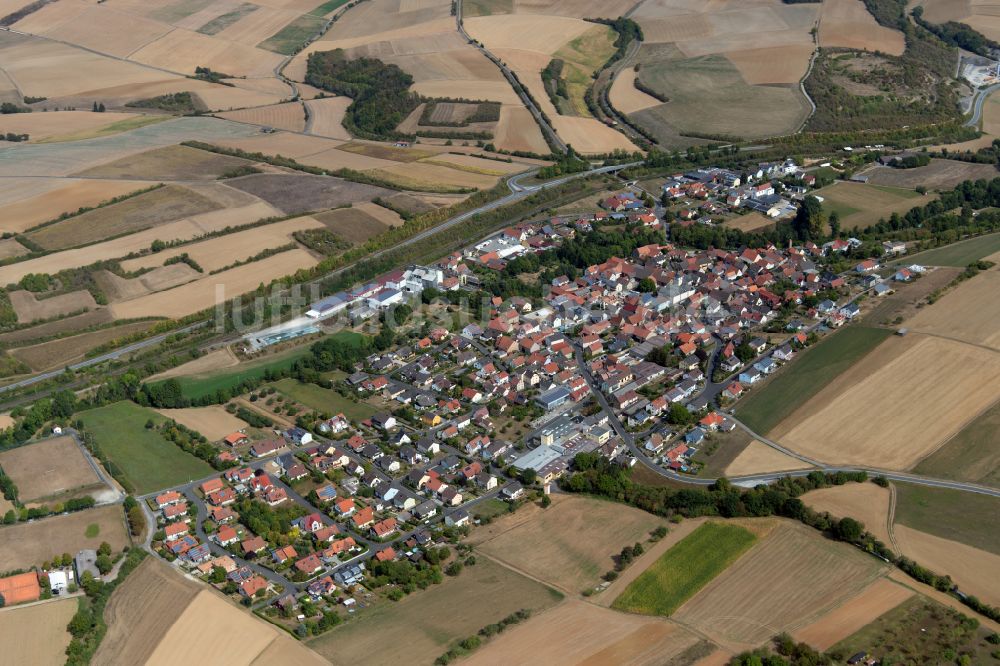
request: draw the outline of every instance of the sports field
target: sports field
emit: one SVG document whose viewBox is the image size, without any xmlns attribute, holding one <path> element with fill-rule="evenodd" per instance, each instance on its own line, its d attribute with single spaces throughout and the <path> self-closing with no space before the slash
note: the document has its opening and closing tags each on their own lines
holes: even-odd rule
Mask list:
<svg viewBox="0 0 1000 666">
<path fill-rule="evenodd" d="M 101 451 L 122 471 L 124 475 L 135 487 L 135 493 L 143 494 L 170 487 L 183 482 L 208 476 L 214 470 L 207 463 L 183 451 L 176 445 L 166 440 L 154 431 L 145 429 L 147 421 L 161 422 L 163 418 L 155 412 L 127 401 L 123 401 L 83 412 L 78 415 L 88 432 L 94 436 Z"/>
<path fill-rule="evenodd" d="M 647 570 L 640 574 L 611 605 L 614 609 L 640 614 L 669 616 L 736 560 L 754 544 L 757 536 L 742 527 L 714 522 L 707 522 L 669 550 Z"/>
<path fill-rule="evenodd" d="M 851 326 L 834 333 L 805 351 L 762 386 L 751 390 L 748 396 L 738 402 L 734 411 L 740 419 L 758 433 L 766 434 L 772 429 L 787 415 L 814 395 L 823 387 L 876 347 L 892 333 L 888 330 Z"/>
<path fill-rule="evenodd" d="M 55 556 L 67 553 L 75 554 L 82 549 L 97 549 L 102 542 L 108 542 L 114 551 L 119 551 L 129 543 L 121 505 L 107 505 L 81 511 L 0 527 L 0 539 L 4 545 L 0 550 L 0 570 L 6 571 L 41 565 Z"/>
</svg>

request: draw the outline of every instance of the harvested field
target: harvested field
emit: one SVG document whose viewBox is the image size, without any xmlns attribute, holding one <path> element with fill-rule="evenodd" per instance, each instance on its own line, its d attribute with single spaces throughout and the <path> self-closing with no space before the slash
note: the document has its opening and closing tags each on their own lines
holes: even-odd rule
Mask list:
<svg viewBox="0 0 1000 666">
<path fill-rule="evenodd" d="M 228 347 L 209 352 L 193 360 L 147 378 L 148 382 L 175 377 L 201 374 L 232 367 L 238 364 L 239 360 L 235 357 L 230 349 Z"/>
<path fill-rule="evenodd" d="M 457 192 L 467 188 L 488 189 L 496 185 L 497 177 L 472 173 L 463 170 L 423 163 L 398 164 L 373 170 L 371 174 L 384 179 L 401 189 L 428 189 L 439 192 Z"/>
<path fill-rule="evenodd" d="M 247 81 L 259 81 L 263 79 L 235 79 L 241 82 L 233 87 L 214 85 L 192 91 L 196 99 L 205 110 L 216 111 L 223 111 L 275 104 L 288 97 L 289 93 L 287 87 L 279 93 L 275 93 L 249 89 Z"/>
<path fill-rule="evenodd" d="M 147 118 L 133 113 L 100 113 L 88 111 L 52 111 L 44 113 L 29 113 L 9 114 L 0 119 L 0 132 L 5 133 L 29 134 L 31 142 L 51 142 L 77 140 L 99 135 L 101 129 L 121 123 L 120 127 L 129 128 L 128 121 L 143 121 Z M 158 122 L 161 118 L 152 118 L 152 122 Z"/>
<path fill-rule="evenodd" d="M 959 542 L 941 538 L 898 524 L 894 528 L 894 534 L 902 554 L 937 573 L 949 575 L 962 592 L 976 596 L 984 602 L 993 605 L 1000 604 L 1000 577 L 995 575 L 1000 569 L 1000 556 Z"/>
<path fill-rule="evenodd" d="M 781 631 L 794 631 L 811 623 L 844 603 L 875 580 L 886 569 L 877 560 L 846 544 L 829 541 L 805 526 L 785 522 L 717 577 L 675 613 L 675 619 L 691 626 L 725 647 L 736 650 L 758 645 Z"/>
<path fill-rule="evenodd" d="M 903 34 L 898 31 L 879 25 L 861 0 L 824 0 L 820 14 L 818 38 L 818 42 L 821 47 L 842 47 L 860 50 L 879 51 L 896 56 L 902 55 L 905 45 Z"/>
<path fill-rule="evenodd" d="M 65 269 L 89 265 L 97 261 L 115 259 L 134 253 L 140 253 L 148 251 L 153 241 L 188 240 L 209 233 L 223 230 L 227 227 L 251 223 L 266 217 L 281 215 L 279 211 L 264 202 L 260 202 L 247 206 L 224 209 L 161 225 L 157 227 L 86 247 L 63 251 L 37 258 L 0 267 L 0 285 L 19 281 L 27 272 L 54 274 Z"/>
<path fill-rule="evenodd" d="M 35 371 L 43 371 L 65 366 L 84 359 L 86 353 L 102 345 L 126 336 L 149 329 L 158 322 L 152 321 L 130 323 L 57 339 L 35 345 L 17 348 L 10 351 L 12 356 L 24 362 Z"/>
<path fill-rule="evenodd" d="M 252 257 L 265 250 L 280 247 L 294 242 L 293 235 L 296 231 L 322 227 L 321 223 L 311 217 L 299 217 L 197 242 L 124 262 L 123 269 L 128 271 L 161 265 L 171 257 L 186 254 L 207 272 L 215 271 Z M 169 288 L 203 277 L 184 263 L 158 268 L 128 282 L 143 281 L 164 271 L 184 268 L 185 278 L 172 284 L 165 281 L 155 289 L 150 288 L 129 298 Z"/>
<path fill-rule="evenodd" d="M 890 490 L 879 486 L 874 483 L 849 483 L 811 491 L 800 497 L 803 502 L 817 511 L 826 512 L 837 518 L 851 517 L 862 522 L 867 530 L 890 548 L 892 544 L 888 526 L 891 496 Z"/>
<path fill-rule="evenodd" d="M 465 664 L 486 666 L 502 663 L 632 664 L 652 666 L 679 655 L 698 642 L 698 638 L 680 627 L 665 620 L 615 612 L 575 599 L 570 599 L 495 638 L 464 661 Z"/>
<path fill-rule="evenodd" d="M 13 258 L 20 256 L 29 252 L 28 248 L 25 247 L 19 243 L 13 238 L 0 240 L 0 260 Z"/>
<path fill-rule="evenodd" d="M 726 56 L 737 68 L 745 81 L 752 85 L 774 85 L 798 83 L 806 74 L 814 46 L 810 44 L 796 44 L 792 45 L 758 48 L 727 52 Z"/>
<path fill-rule="evenodd" d="M 75 291 L 42 299 L 38 299 L 35 294 L 24 290 L 9 292 L 9 297 L 17 315 L 19 323 L 28 323 L 42 319 L 48 319 L 96 308 L 97 305 L 89 291 L 83 290 Z"/>
<path fill-rule="evenodd" d="M 389 227 L 376 218 L 361 210 L 352 207 L 333 210 L 314 216 L 331 231 L 339 237 L 353 244 L 358 245 L 386 231 Z"/>
<path fill-rule="evenodd" d="M 725 226 L 737 229 L 744 232 L 750 232 L 765 228 L 775 224 L 775 220 L 757 212 L 752 212 L 744 215 L 740 215 L 730 218 L 725 221 Z"/>
<path fill-rule="evenodd" d="M 921 185 L 929 189 L 949 190 L 965 180 L 992 179 L 1000 175 L 995 165 L 987 164 L 977 164 L 945 159 L 932 159 L 929 165 L 910 169 L 900 169 L 889 167 L 875 167 L 865 172 L 870 184 L 911 189 Z"/>
<path fill-rule="evenodd" d="M 494 142 L 498 148 L 513 151 L 520 151 L 546 155 L 550 151 L 540 129 L 528 109 L 514 106 L 503 106 L 501 109 L 500 120 L 497 125 L 494 136 Z"/>
<path fill-rule="evenodd" d="M 194 281 L 179 287 L 110 306 L 116 319 L 129 319 L 147 317 L 180 318 L 213 307 L 218 301 L 217 287 L 222 287 L 225 298 L 229 299 L 253 290 L 262 283 L 266 284 L 275 279 L 293 274 L 298 270 L 311 268 L 318 262 L 310 253 L 300 249 L 293 249 L 267 258 Z"/>
<path fill-rule="evenodd" d="M 464 21 L 466 29 L 471 36 L 486 45 L 491 51 L 495 49 L 513 49 L 548 54 L 553 54 L 565 44 L 586 32 L 594 26 L 577 18 L 540 15 L 523 15 L 513 14 L 484 17 L 471 17 Z"/>
<path fill-rule="evenodd" d="M 105 270 L 94 272 L 94 278 L 111 303 L 138 297 L 157 291 L 174 287 L 200 277 L 200 273 L 190 266 L 184 263 L 179 263 L 171 265 L 159 267 L 135 278 L 125 279 Z"/>
<path fill-rule="evenodd" d="M 321 99 L 315 99 L 304 102 L 310 118 L 307 128 L 308 133 L 340 140 L 351 141 L 351 136 L 343 125 L 343 119 L 347 108 L 353 101 L 348 97 L 330 97 Z"/>
<path fill-rule="evenodd" d="M 1000 388 L 1000 355 L 967 344 L 912 333 L 905 338 L 887 340 L 875 351 L 823 389 L 798 412 L 792 414 L 770 435 L 799 453 L 830 463 L 861 464 L 888 469 L 908 469 L 957 433 L 993 403 Z M 914 386 L 935 387 L 926 391 L 913 391 Z"/>
<path fill-rule="evenodd" d="M 529 166 L 517 161 L 509 162 L 481 158 L 472 155 L 447 153 L 438 155 L 432 158 L 427 158 L 421 162 L 435 164 L 470 172 L 496 176 L 504 176 L 524 172 Z"/>
<path fill-rule="evenodd" d="M 878 580 L 854 597 L 813 623 L 797 631 L 793 636 L 796 641 L 805 642 L 817 650 L 824 651 L 872 623 L 881 616 L 900 605 L 914 594 L 912 590 L 884 578 Z"/>
<path fill-rule="evenodd" d="M 395 664 L 405 661 L 412 663 L 429 663 L 446 650 L 451 642 L 473 634 L 485 625 L 495 622 L 520 609 L 530 609 L 537 612 L 556 604 L 563 596 L 486 558 L 477 558 L 477 564 L 464 570 L 460 576 L 451 578 L 420 593 L 410 595 L 397 602 L 384 601 L 360 613 L 349 622 L 309 641 L 307 645 L 334 664 L 349 665 L 362 662 L 376 666 Z M 385 641 L 386 630 L 392 632 L 395 640 Z"/>
<path fill-rule="evenodd" d="M 1000 430 L 1000 401 L 968 425 L 936 451 L 919 462 L 912 471 L 916 473 L 938 478 L 944 478 L 982 484 L 994 487 L 1000 487 L 1000 449 L 996 435 Z"/>
<path fill-rule="evenodd" d="M 393 191 L 380 187 L 352 182 L 326 176 L 300 175 L 257 174 L 228 180 L 226 184 L 262 199 L 287 214 L 303 213 L 309 211 L 319 211 L 349 204 L 369 201 L 374 198 L 391 196 Z"/>
<path fill-rule="evenodd" d="M 665 522 L 645 512 L 602 500 L 573 497 L 557 497 L 551 506 L 530 521 L 515 526 L 478 546 L 479 550 L 505 564 L 572 594 L 596 584 L 603 573 L 614 568 L 614 557 L 624 545 L 646 540 L 650 532 Z"/>
<path fill-rule="evenodd" d="M 283 59 L 281 55 L 245 45 L 213 38 L 193 31 L 175 29 L 162 37 L 144 46 L 129 56 L 134 61 L 186 75 L 193 74 L 196 67 L 203 66 L 235 76 L 258 77 L 270 76 Z"/>
<path fill-rule="evenodd" d="M 888 219 L 892 213 L 903 213 L 915 207 L 925 205 L 933 196 L 923 197 L 912 190 L 843 181 L 839 181 L 829 186 L 816 191 L 817 195 L 823 197 L 823 207 L 828 212 L 838 212 L 843 229 L 862 229 L 876 223 L 881 219 Z"/>
<path fill-rule="evenodd" d="M 625 68 L 615 79 L 609 91 L 609 98 L 613 107 L 622 113 L 629 114 L 660 105 L 661 101 L 650 95 L 637 89 L 635 85 L 636 71 L 632 68 Z"/>
<path fill-rule="evenodd" d="M 1000 301 L 996 298 L 1000 285 L 1000 271 L 992 269 L 967 280 L 948 292 L 932 305 L 924 308 L 905 323 L 913 331 L 960 341 L 973 345 L 980 345 L 1000 351 Z"/>
<path fill-rule="evenodd" d="M 83 3 L 51 3 L 15 24 L 20 31 L 43 35 L 48 38 L 72 44 L 120 58 L 124 58 L 138 48 L 170 31 L 170 26 L 113 9 L 108 6 L 87 5 Z"/>
<path fill-rule="evenodd" d="M 247 160 L 180 145 L 173 145 L 142 152 L 115 160 L 86 170 L 78 174 L 90 178 L 114 179 L 125 178 L 134 178 L 146 180 L 214 180 L 227 171 L 253 163 Z"/>
<path fill-rule="evenodd" d="M 7 346 L 14 346 L 18 344 L 27 342 L 32 343 L 42 339 L 109 323 L 114 320 L 106 309 L 99 310 L 92 310 L 83 314 L 54 321 L 27 328 L 0 334 L 0 344 Z"/>
<path fill-rule="evenodd" d="M 0 453 L 0 467 L 14 482 L 18 489 L 21 502 L 40 502 L 51 499 L 63 500 L 82 496 L 97 487 L 104 487 L 100 479 L 88 462 L 73 438 L 69 436 L 58 436 Z"/>
<path fill-rule="evenodd" d="M 1000 532 L 991 528 L 995 521 L 1000 505 L 1000 499 L 989 495 L 966 492 L 962 490 L 898 482 L 894 482 L 896 494 L 895 526 L 901 525 L 945 539 L 958 542 L 1000 556 Z"/>
<path fill-rule="evenodd" d="M 443 151 L 431 147 L 423 148 L 410 147 L 406 148 L 400 148 L 379 143 L 359 141 L 354 141 L 337 146 L 339 150 L 379 159 L 406 163 L 413 162 L 436 155 Z"/>
<path fill-rule="evenodd" d="M 186 188 L 175 185 L 168 185 L 132 198 L 39 228 L 26 234 L 27 238 L 48 250 L 58 250 L 87 245 L 111 238 L 151 228 L 164 223 L 220 209 L 219 205 L 206 197 Z"/>
<path fill-rule="evenodd" d="M 62 599 L 22 608 L 11 607 L 0 610 L 0 643 L 3 647 L 5 660 L 12 664 L 51 664 L 62 663 L 65 659 L 65 650 L 71 639 L 67 626 L 78 609 L 77 599 Z"/>
<path fill-rule="evenodd" d="M 229 120 L 262 126 L 298 132 L 304 131 L 306 125 L 305 112 L 302 102 L 288 102 L 269 106 L 259 107 L 221 113 L 219 117 Z"/>
<path fill-rule="evenodd" d="M 752 440 L 725 469 L 725 476 L 730 477 L 803 469 L 810 466 L 794 457 L 788 456 L 757 440 Z"/>
<path fill-rule="evenodd" d="M 108 542 L 114 551 L 119 551 L 129 544 L 121 505 L 109 505 L 41 519 L 28 523 L 20 523 L 0 528 L 0 536 L 5 546 L 0 551 L 0 566 L 4 571 L 40 565 L 57 554 L 77 552 L 82 549 L 97 549 L 102 542 Z M 86 534 L 90 525 L 98 525 L 97 536 L 88 538 Z"/>
<path fill-rule="evenodd" d="M 552 118 L 553 128 L 567 144 L 572 144 L 577 151 L 583 154 L 601 154 L 617 150 L 634 151 L 638 148 L 623 134 L 593 118 L 586 118 L 567 116 L 556 116 Z"/>
<path fill-rule="evenodd" d="M 206 407 L 179 409 L 160 409 L 156 411 L 166 418 L 174 420 L 183 425 L 199 432 L 211 441 L 219 440 L 229 434 L 246 428 L 248 424 L 225 410 L 220 404 Z"/>
<path fill-rule="evenodd" d="M 399 214 L 392 210 L 371 202 L 365 202 L 352 205 L 353 209 L 363 212 L 389 227 L 395 227 L 403 225 L 405 221 Z"/>
<path fill-rule="evenodd" d="M 8 203 L 0 208 L 0 218 L 3 232 L 17 233 L 54 219 L 63 213 L 75 211 L 82 207 L 91 207 L 119 196 L 147 187 L 147 184 L 136 181 L 104 181 L 90 180 L 66 181 L 54 179 L 50 181 L 40 181 L 50 183 L 55 188 L 45 193 Z M 12 201 L 5 196 L 4 201 Z"/>
</svg>

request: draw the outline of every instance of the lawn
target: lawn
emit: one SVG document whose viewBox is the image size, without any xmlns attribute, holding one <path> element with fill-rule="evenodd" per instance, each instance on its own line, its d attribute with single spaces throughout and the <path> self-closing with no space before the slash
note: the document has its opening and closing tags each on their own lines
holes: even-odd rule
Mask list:
<svg viewBox="0 0 1000 666">
<path fill-rule="evenodd" d="M 741 527 L 708 521 L 668 550 L 652 565 L 631 583 L 612 605 L 614 609 L 641 614 L 669 616 L 751 547 L 756 540 L 756 535 Z"/>
<path fill-rule="evenodd" d="M 756 432 L 765 434 L 775 427 L 789 414 L 811 398 L 829 383 L 892 334 L 891 330 L 853 326 L 849 326 L 828 336 L 807 350 L 762 386 L 751 390 L 748 396 L 738 402 L 735 411 L 739 419 Z"/>
<path fill-rule="evenodd" d="M 944 488 L 937 488 L 905 483 L 896 483 L 896 498 L 895 522 L 942 538 L 956 541 L 1000 555 L 1000 530 L 996 530 L 996 521 L 1000 511 L 1000 500 L 989 496 Z"/>
<path fill-rule="evenodd" d="M 478 519 L 490 518 L 494 518 L 498 516 L 503 515 L 509 512 L 509 504 L 503 501 L 493 498 L 477 503 L 472 511 L 474 517 Z"/>
<path fill-rule="evenodd" d="M 145 494 L 209 475 L 214 470 L 207 463 L 183 451 L 179 447 L 163 438 L 156 432 L 145 428 L 146 421 L 163 422 L 163 418 L 154 412 L 130 402 L 123 401 L 80 413 L 79 418 L 83 421 L 86 431 L 93 435 L 100 449 L 109 460 L 120 469 L 137 494 Z"/>
<path fill-rule="evenodd" d="M 950 266 L 964 268 L 969 264 L 1000 251 L 1000 233 L 996 233 L 969 239 L 938 248 L 919 253 L 913 256 L 913 261 L 927 266 Z"/>
<path fill-rule="evenodd" d="M 307 355 L 310 351 L 306 346 L 274 358 L 263 359 L 243 364 L 215 373 L 193 377 L 183 377 L 177 378 L 184 396 L 190 399 L 196 399 L 213 394 L 218 390 L 231 389 L 247 379 L 256 379 L 263 378 L 268 371 L 284 370 L 291 367 L 295 362 Z"/>
<path fill-rule="evenodd" d="M 359 421 L 367 419 L 377 411 L 373 406 L 365 402 L 354 402 L 332 390 L 323 388 L 315 384 L 303 383 L 293 378 L 286 378 L 274 383 L 275 388 L 287 397 L 300 403 L 313 410 L 334 415 L 342 412 L 348 419 Z"/>
</svg>

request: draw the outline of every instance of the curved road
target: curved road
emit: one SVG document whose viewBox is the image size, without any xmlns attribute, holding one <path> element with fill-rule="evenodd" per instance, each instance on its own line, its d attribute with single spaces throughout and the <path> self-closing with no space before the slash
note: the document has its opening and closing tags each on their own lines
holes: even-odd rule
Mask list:
<svg viewBox="0 0 1000 666">
<path fill-rule="evenodd" d="M 973 114 L 971 118 L 965 123 L 965 126 L 972 127 L 979 125 L 982 115 L 984 103 L 990 94 L 1000 89 L 1000 83 L 993 85 L 978 92 L 974 101 L 972 110 Z"/>
</svg>

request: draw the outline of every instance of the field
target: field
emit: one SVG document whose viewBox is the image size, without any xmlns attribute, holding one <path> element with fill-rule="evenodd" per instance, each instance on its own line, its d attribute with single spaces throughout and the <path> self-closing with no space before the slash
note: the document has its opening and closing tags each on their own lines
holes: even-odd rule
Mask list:
<svg viewBox="0 0 1000 666">
<path fill-rule="evenodd" d="M 305 102 L 305 106 L 309 114 L 309 121 L 306 128 L 309 134 L 341 140 L 349 141 L 351 137 L 342 123 L 347 108 L 351 102 L 350 98 L 344 97 L 331 97 L 320 99 L 316 99 Z"/>
<path fill-rule="evenodd" d="M 820 47 L 840 47 L 860 50 L 879 51 L 897 56 L 902 55 L 905 45 L 903 34 L 899 31 L 890 29 L 878 24 L 861 0 L 824 0 L 820 17 L 818 38 Z"/>
<path fill-rule="evenodd" d="M 55 339 L 35 345 L 25 346 L 10 350 L 10 354 L 25 363 L 35 371 L 41 371 L 64 366 L 83 359 L 87 352 L 109 342 L 152 327 L 157 322 L 145 321 L 104 328 L 82 334 Z M 35 329 L 25 329 L 31 331 Z"/>
<path fill-rule="evenodd" d="M 28 239 L 48 250 L 58 250 L 87 245 L 111 238 L 144 230 L 165 223 L 219 209 L 219 205 L 210 199 L 187 188 L 171 185 L 142 194 L 112 205 L 87 212 L 40 228 L 25 235 Z"/>
<path fill-rule="evenodd" d="M 239 361 L 228 347 L 208 352 L 197 358 L 147 378 L 147 382 L 151 382 L 169 378 L 190 375 L 195 375 L 228 368 L 237 365 Z"/>
<path fill-rule="evenodd" d="M 53 188 L 41 194 L 33 195 L 29 194 L 26 198 L 16 198 L 24 195 L 25 189 L 22 184 L 19 192 L 3 193 L 4 205 L 0 206 L 0 216 L 3 220 L 1 229 L 5 232 L 18 233 L 53 219 L 65 212 L 74 211 L 82 207 L 90 207 L 110 199 L 140 189 L 146 185 L 132 181 L 54 180 L 47 181 L 35 181 Z"/>
<path fill-rule="evenodd" d="M 289 102 L 270 106 L 260 107 L 220 113 L 219 117 L 234 121 L 298 132 L 304 131 L 306 124 L 304 107 L 301 102 Z"/>
<path fill-rule="evenodd" d="M 148 430 L 144 427 L 148 420 L 163 420 L 156 413 L 129 402 L 120 402 L 83 412 L 79 416 L 88 432 L 93 434 L 102 452 L 117 466 L 121 469 L 124 475 L 135 487 L 135 492 L 142 494 L 166 488 L 211 474 L 213 469 L 206 463 L 185 452 L 153 431 Z"/>
<path fill-rule="evenodd" d="M 995 297 L 1000 286 L 1000 270 L 993 268 L 965 281 L 942 297 L 931 306 L 924 308 L 906 322 L 907 327 L 912 331 L 936 336 L 1000 351 L 1000 329 L 997 325 L 1000 315 L 1000 303 Z"/>
<path fill-rule="evenodd" d="M 372 416 L 377 410 L 367 402 L 354 402 L 329 389 L 325 389 L 314 384 L 305 384 L 291 378 L 287 378 L 276 382 L 274 386 L 283 394 L 313 410 L 334 415 L 341 412 L 348 418 L 355 421 L 362 421 Z"/>
<path fill-rule="evenodd" d="M 708 521 L 671 548 L 649 568 L 639 575 L 612 604 L 613 608 L 628 612 L 652 615 L 671 615 L 749 549 L 756 540 L 755 535 L 741 527 Z"/>
<path fill-rule="evenodd" d="M 30 292 L 23 290 L 17 290 L 9 293 L 12 306 L 17 314 L 18 323 L 27 323 L 42 319 L 49 319 L 85 310 L 96 308 L 97 305 L 92 295 L 88 291 L 82 290 L 55 295 L 40 299 Z"/>
<path fill-rule="evenodd" d="M 944 488 L 934 488 L 903 483 L 895 483 L 897 498 L 895 516 L 895 527 L 903 526 L 945 539 L 964 544 L 1000 556 L 1000 534 L 989 528 L 995 520 L 1000 501 L 993 497 Z"/>
<path fill-rule="evenodd" d="M 908 557 L 937 573 L 949 575 L 963 593 L 973 595 L 991 605 L 1000 604 L 1000 578 L 994 575 L 1000 566 L 1000 556 L 954 541 L 942 538 L 901 525 L 896 525 L 894 532 L 900 551 Z M 990 529 L 983 525 L 983 529 Z"/>
<path fill-rule="evenodd" d="M 752 390 L 749 395 L 738 403 L 735 411 L 739 418 L 756 432 L 766 434 L 772 429 L 787 415 L 804 403 L 824 386 L 846 370 L 891 334 L 887 330 L 857 327 L 849 327 L 831 335 L 803 353 L 773 378 L 760 387 Z"/>
<path fill-rule="evenodd" d="M 752 212 L 747 214 L 735 216 L 730 218 L 725 221 L 725 226 L 737 229 L 744 232 L 751 232 L 771 226 L 775 224 L 775 220 L 767 217 L 760 213 L 756 212 Z"/>
<path fill-rule="evenodd" d="M 117 159 L 83 171 L 79 175 L 94 178 L 108 179 L 133 178 L 148 180 L 214 180 L 227 171 L 250 164 L 249 160 L 215 153 L 181 145 L 172 145 L 142 152 Z"/>
<path fill-rule="evenodd" d="M 642 511 L 601 500 L 557 496 L 551 506 L 531 520 L 519 524 L 482 543 L 477 547 L 485 554 L 569 593 L 574 593 L 596 584 L 603 573 L 614 568 L 614 557 L 623 546 L 645 541 L 652 530 L 664 522 Z"/>
<path fill-rule="evenodd" d="M 108 542 L 114 551 L 119 551 L 129 543 L 121 505 L 109 505 L 0 528 L 0 536 L 5 546 L 0 551 L 0 569 L 6 571 L 18 568 L 27 568 L 50 560 L 53 556 L 68 552 L 74 554 L 82 549 L 97 549 L 102 542 Z M 85 536 L 90 525 L 97 525 L 97 535 L 93 537 Z"/>
<path fill-rule="evenodd" d="M 945 190 L 953 188 L 960 183 L 967 180 L 990 179 L 997 177 L 1000 173 L 994 165 L 972 163 L 941 159 L 932 159 L 928 165 L 911 169 L 900 169 L 889 167 L 876 167 L 864 173 L 869 177 L 869 184 L 912 189 L 921 185 L 929 189 Z"/>
<path fill-rule="evenodd" d="M 229 413 L 219 404 L 206 407 L 178 409 L 161 409 L 156 411 L 160 414 L 202 434 L 210 441 L 220 440 L 227 435 L 246 428 L 248 424 Z"/>
<path fill-rule="evenodd" d="M 320 665 L 322 660 L 295 640 L 214 592 L 185 578 L 155 558 L 148 558 L 113 594 L 105 612 L 108 631 L 92 662 L 101 666 L 124 663 L 170 664 L 181 658 L 187 661 L 205 659 L 209 663 L 223 663 L 245 666 L 257 663 L 301 664 Z"/>
<path fill-rule="evenodd" d="M 616 77 L 609 91 L 609 100 L 615 109 L 627 115 L 660 105 L 661 101 L 650 95 L 637 89 L 635 85 L 636 73 L 634 68 L 625 68 Z"/>
<path fill-rule="evenodd" d="M 377 236 L 390 228 L 384 223 L 358 208 L 351 207 L 332 210 L 315 216 L 328 229 L 343 240 L 355 245 L 362 244 L 371 238 Z"/>
<path fill-rule="evenodd" d="M 920 0 L 917 4 L 923 7 L 925 11 L 924 16 L 926 20 L 937 23 L 943 23 L 947 21 L 958 21 L 973 27 L 983 35 L 994 40 L 1000 40 L 1000 17 L 997 16 L 996 5 L 988 0 Z"/>
<path fill-rule="evenodd" d="M 309 641 L 307 645 L 334 664 L 396 664 L 403 660 L 413 663 L 429 663 L 448 649 L 451 642 L 474 634 L 485 625 L 495 622 L 520 609 L 531 609 L 538 612 L 553 605 L 563 597 L 558 593 L 485 558 L 478 558 L 475 566 L 465 568 L 459 576 L 406 597 L 398 602 L 383 602 L 363 612 L 345 624 Z M 392 634 L 394 640 L 386 641 L 387 632 Z"/>
<path fill-rule="evenodd" d="M 1000 488 L 1000 449 L 997 445 L 996 433 L 1000 431 L 1000 402 L 998 402 L 950 439 L 939 449 L 922 460 L 911 470 L 915 473 L 934 477 L 970 482 Z"/>
<path fill-rule="evenodd" d="M 933 266 L 945 266 L 964 267 L 973 262 L 990 256 L 1000 251 L 1000 234 L 991 234 L 983 236 L 964 240 L 938 248 L 919 253 L 915 260 L 924 265 Z"/>
<path fill-rule="evenodd" d="M 795 631 L 840 606 L 876 579 L 885 569 L 877 560 L 849 545 L 827 540 L 809 528 L 796 523 L 782 523 L 752 549 L 713 580 L 674 614 L 674 618 L 727 647 L 741 649 L 760 644 L 781 631 Z M 692 553 L 690 560 L 701 555 Z M 714 543 L 705 548 L 718 548 Z"/>
<path fill-rule="evenodd" d="M 158 122 L 166 118 L 143 116 L 132 113 L 101 113 L 89 111 L 54 111 L 45 113 L 11 114 L 0 121 L 0 130 L 4 133 L 29 134 L 31 142 L 53 142 L 81 140 L 132 129 L 147 123 Z"/>
<path fill-rule="evenodd" d="M 782 453 L 771 447 L 757 440 L 753 440 L 739 453 L 725 469 L 724 475 L 728 477 L 803 469 L 810 467 L 806 463 Z"/>
<path fill-rule="evenodd" d="M 287 369 L 309 351 L 305 348 L 300 348 L 273 358 L 269 357 L 234 365 L 224 358 L 222 362 L 212 361 L 210 372 L 205 372 L 205 368 L 198 366 L 189 375 L 178 378 L 184 396 L 190 399 L 196 399 L 214 393 L 218 390 L 231 388 L 248 378 L 262 378 L 268 370 Z M 222 372 L 215 372 L 219 368 Z"/>
<path fill-rule="evenodd" d="M 19 499 L 25 503 L 57 498 L 61 500 L 80 496 L 103 485 L 96 473 L 87 461 L 72 437 L 60 436 L 0 453 L 0 467 L 14 482 L 18 489 Z"/>
<path fill-rule="evenodd" d="M 463 664 L 487 666 L 503 663 L 644 664 L 662 664 L 698 644 L 698 638 L 680 627 L 661 619 L 614 612 L 576 599 L 571 599 L 496 637 L 465 660 Z"/>
<path fill-rule="evenodd" d="M 912 190 L 842 181 L 816 191 L 816 195 L 823 197 L 823 209 L 828 213 L 837 212 L 840 218 L 841 226 L 846 229 L 862 229 L 876 223 L 881 219 L 888 219 L 892 213 L 904 213 L 915 207 L 924 205 L 929 201 Z"/>
<path fill-rule="evenodd" d="M 873 483 L 849 483 L 838 486 L 833 486 L 812 491 L 801 496 L 801 500 L 816 511 L 827 512 L 836 518 L 851 517 L 863 523 L 868 531 L 885 544 L 891 547 L 892 543 L 889 531 L 891 493 L 889 489 L 881 487 Z"/>
<path fill-rule="evenodd" d="M 341 180 L 323 176 L 303 175 L 256 174 L 227 181 L 229 185 L 260 198 L 288 214 L 294 214 L 312 211 L 319 211 L 357 202 L 368 201 L 376 197 L 391 196 L 393 192 L 384 188 Z"/>
<path fill-rule="evenodd" d="M 791 415 L 770 435 L 800 453 L 832 464 L 862 464 L 885 469 L 907 470 L 956 434 L 993 403 L 1000 386 L 1000 357 L 975 346 L 911 332 L 907 337 L 887 340 L 874 352 L 820 391 L 798 411 Z M 914 386 L 934 387 L 925 391 L 913 391 Z M 894 406 L 887 413 L 883 408 L 884 404 Z"/>
<path fill-rule="evenodd" d="M 913 591 L 886 578 L 877 580 L 864 590 L 815 622 L 795 632 L 794 637 L 796 641 L 804 642 L 819 650 L 826 650 L 835 644 L 876 621 L 884 614 L 892 610 L 913 596 Z"/>
<path fill-rule="evenodd" d="M 78 604 L 77 599 L 63 599 L 23 608 L 6 608 L 0 611 L 0 643 L 4 650 L 4 658 L 13 664 L 49 664 L 62 663 L 65 658 L 64 652 L 70 641 L 71 637 L 66 628 L 70 620 L 76 612 Z"/>
</svg>

